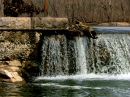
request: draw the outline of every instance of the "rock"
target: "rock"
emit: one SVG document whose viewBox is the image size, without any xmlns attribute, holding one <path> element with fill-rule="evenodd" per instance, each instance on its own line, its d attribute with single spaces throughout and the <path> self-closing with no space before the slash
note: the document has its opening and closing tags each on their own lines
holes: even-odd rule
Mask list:
<svg viewBox="0 0 130 97">
<path fill-rule="evenodd" d="M 35 43 L 39 43 L 40 39 L 41 39 L 41 35 L 43 34 L 36 32 L 35 35 Z"/>
<path fill-rule="evenodd" d="M 23 78 L 16 72 L 11 71 L 13 72 L 3 69 L 0 69 L 0 77 L 1 75 L 0 79 L 1 81 L 14 82 L 25 82 Z"/>
<path fill-rule="evenodd" d="M 54 30 L 58 29 L 63 30 L 61 29 L 66 29 L 66 28 L 68 25 L 68 19 L 66 18 L 62 18 L 46 17 L 31 17 L 33 18 L 27 17 L 16 17 L 18 18 L 14 17 L 0 17 L 0 29 L 11 30 L 11 29 L 15 30 L 19 30 L 17 29 L 22 30 L 20 29 L 25 30 L 32 29 L 36 30 L 37 29 L 48 30 L 52 29 L 50 30 L 54 29 Z"/>
<path fill-rule="evenodd" d="M 11 75 L 9 74 L 8 74 L 7 70 L 1 69 L 0 70 L 0 78 L 7 79 L 9 79 Z"/>
<path fill-rule="evenodd" d="M 29 32 L 23 31 L 25 32 L 19 31 L 15 32 L 9 31 L 3 31 L 5 32 L 0 32 L 0 42 L 1 40 L 0 45 L 0 60 L 22 60 L 20 59 L 25 60 L 30 58 L 34 59 L 33 58 L 35 59 L 37 55 L 37 51 L 38 51 L 37 49 L 40 44 L 41 33 L 37 32 L 31 33 L 33 32 Z M 19 64 L 18 62 L 17 64 Z"/>
<path fill-rule="evenodd" d="M 81 36 L 85 35 L 86 36 L 90 39 L 90 38 L 95 39 L 97 39 L 98 38 L 96 33 L 93 28 L 92 28 L 85 23 L 78 21 L 77 20 L 75 24 L 70 26 L 71 27 L 67 27 L 67 29 L 70 33 L 74 35 Z"/>
<path fill-rule="evenodd" d="M 24 82 L 23 78 L 20 76 L 19 75 L 17 72 L 13 72 L 11 73 L 12 75 L 11 81 L 14 82 Z"/>
<path fill-rule="evenodd" d="M 36 29 L 42 29 L 47 30 L 52 29 L 50 30 L 55 29 L 56 30 L 57 29 L 61 29 L 59 30 L 65 29 L 68 25 L 68 19 L 66 18 L 58 18 L 46 17 L 42 18 L 44 17 L 33 17 L 32 19 L 32 23 L 33 27 L 31 28 Z"/>
<path fill-rule="evenodd" d="M 11 69 L 11 71 L 16 72 L 21 72 L 21 69 L 18 67 L 10 66 L 9 65 L 7 69 L 9 69 L 7 70 Z"/>
<path fill-rule="evenodd" d="M 31 19 L 28 17 L 16 17 L 18 18 L 12 17 L 0 17 L 0 29 L 31 29 Z"/>
<path fill-rule="evenodd" d="M 34 61 L 23 61 L 22 64 L 22 69 L 24 69 L 24 72 L 28 72 L 25 74 L 29 75 L 27 73 L 31 74 L 28 76 L 36 76 L 39 72 L 39 64 L 41 63 Z"/>
<path fill-rule="evenodd" d="M 22 67 L 22 65 L 20 61 L 18 60 L 14 60 L 12 61 L 0 61 L 0 68 L 4 68 L 9 67 L 9 68 L 14 67 Z"/>
<path fill-rule="evenodd" d="M 11 66 L 20 67 L 21 66 L 22 68 L 22 66 L 21 62 L 17 60 L 12 60 L 14 61 L 6 61 L 10 67 Z"/>
<path fill-rule="evenodd" d="M 25 82 L 23 78 L 22 79 L 22 74 L 21 69 L 22 65 L 20 61 L 16 60 L 12 60 L 14 61 L 0 61 L 0 81 L 9 82 Z"/>
</svg>

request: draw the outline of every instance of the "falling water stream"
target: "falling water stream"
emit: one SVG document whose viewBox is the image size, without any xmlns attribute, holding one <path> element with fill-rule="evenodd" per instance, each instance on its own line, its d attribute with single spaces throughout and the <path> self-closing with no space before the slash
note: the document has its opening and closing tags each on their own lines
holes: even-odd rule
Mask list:
<svg viewBox="0 0 130 97">
<path fill-rule="evenodd" d="M 64 35 L 60 35 L 44 36 L 42 50 L 42 55 L 41 72 L 41 76 L 46 76 L 50 77 L 59 76 L 64 75 L 62 76 L 80 75 L 97 74 L 108 74 L 113 75 L 122 74 L 126 74 L 130 73 L 130 67 L 129 69 L 130 59 L 130 46 L 129 41 L 130 43 L 130 38 L 129 34 L 123 33 L 125 34 L 120 34 L 119 31 L 116 33 L 99 34 L 97 40 L 92 40 L 90 41 L 86 36 L 80 37 L 74 37 L 70 39 L 69 39 Z"/>
<path fill-rule="evenodd" d="M 18 84 L 0 84 L 1 87 L 4 87 L 5 91 L 0 88 L 0 97 L 56 97 L 130 97 L 130 41 L 130 27 L 94 27 L 94 28 L 98 34 L 98 39 L 96 40 L 89 40 L 86 36 L 80 37 L 77 36 L 73 37 L 69 37 L 64 34 L 55 35 L 43 36 L 43 42 L 41 50 L 41 54 L 42 60 L 40 67 L 40 72 L 38 77 L 34 78 L 33 82 L 22 86 Z M 13 90 L 10 88 L 14 88 Z"/>
</svg>

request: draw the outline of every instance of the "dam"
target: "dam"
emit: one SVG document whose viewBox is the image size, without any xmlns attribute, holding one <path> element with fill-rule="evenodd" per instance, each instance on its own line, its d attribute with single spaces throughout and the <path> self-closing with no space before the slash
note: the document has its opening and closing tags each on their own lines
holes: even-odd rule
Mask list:
<svg viewBox="0 0 130 97">
<path fill-rule="evenodd" d="M 119 27 L 103 27 L 94 27 L 98 34 L 98 39 L 89 41 L 87 37 L 86 36 L 80 37 L 76 36 L 71 38 L 72 39 L 69 38 L 65 35 L 60 35 L 44 36 L 43 41 L 43 43 L 41 51 L 42 60 L 41 65 L 41 74 L 45 76 L 69 75 L 81 74 L 82 75 L 94 73 L 95 74 L 110 74 L 114 75 L 119 74 L 127 74 L 130 72 L 129 65 L 129 57 L 130 59 L 129 52 L 129 40 L 130 42 L 129 32 L 130 28 L 126 27 L 126 29 L 124 26 L 124 30 Z"/>
</svg>

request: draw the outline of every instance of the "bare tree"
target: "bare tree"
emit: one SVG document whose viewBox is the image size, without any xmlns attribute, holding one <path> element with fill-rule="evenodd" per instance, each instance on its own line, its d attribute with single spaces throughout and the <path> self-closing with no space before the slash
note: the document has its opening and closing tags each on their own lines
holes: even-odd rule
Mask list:
<svg viewBox="0 0 130 97">
<path fill-rule="evenodd" d="M 49 4 L 50 9 L 51 8 L 53 12 L 55 17 L 58 17 L 58 13 L 56 9 L 56 6 L 55 5 L 59 2 L 55 2 L 55 0 L 50 0 L 52 1 L 48 0 L 50 1 L 48 2 Z"/>
<path fill-rule="evenodd" d="M 46 0 L 49 2 L 46 2 L 47 8 L 44 4 L 44 7 L 42 2 L 42 5 L 40 2 L 43 0 L 23 0 L 26 1 L 32 1 L 34 5 L 36 5 L 41 8 L 47 10 L 44 12 L 41 11 L 40 14 L 45 14 L 43 15 L 37 15 L 37 14 L 34 16 L 48 16 L 48 15 L 52 17 L 66 17 L 68 18 L 70 23 L 75 21 L 75 19 L 77 19 L 84 22 L 96 23 L 101 22 L 111 22 L 122 21 L 126 21 L 130 22 L 130 4 L 130 0 Z M 0 4 L 1 4 L 0 9 L 1 15 L 2 13 L 2 4 L 1 2 L 4 0 L 0 0 Z M 12 0 L 7 0 L 10 1 Z M 11 8 L 13 7 L 8 7 Z M 38 11 L 37 9 L 36 11 Z M 35 8 L 34 9 L 35 11 Z"/>
</svg>

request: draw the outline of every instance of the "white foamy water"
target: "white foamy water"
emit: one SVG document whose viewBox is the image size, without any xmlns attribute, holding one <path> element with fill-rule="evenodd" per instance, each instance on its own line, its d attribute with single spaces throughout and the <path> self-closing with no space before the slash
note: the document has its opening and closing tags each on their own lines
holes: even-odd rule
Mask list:
<svg viewBox="0 0 130 97">
<path fill-rule="evenodd" d="M 71 89 L 98 89 L 96 90 L 101 89 L 105 87 L 93 87 L 79 86 L 75 86 L 65 85 L 61 85 L 57 83 L 47 83 L 45 84 L 40 84 L 41 86 L 55 87 L 56 89 L 56 87 L 58 88 L 62 88 L 66 89 L 64 88 Z M 39 85 L 39 84 L 38 84 L 38 85 Z"/>
<path fill-rule="evenodd" d="M 46 80 L 62 80 L 60 81 L 65 80 L 76 80 L 80 81 L 87 80 L 130 80 L 130 73 L 128 74 L 122 74 L 116 75 L 102 74 L 94 74 L 80 75 L 76 75 L 66 76 L 62 76 L 48 77 L 50 76 L 46 77 L 42 77 L 42 76 L 36 78 L 35 81 Z"/>
</svg>

